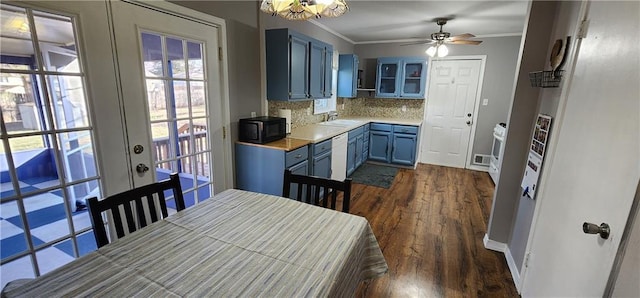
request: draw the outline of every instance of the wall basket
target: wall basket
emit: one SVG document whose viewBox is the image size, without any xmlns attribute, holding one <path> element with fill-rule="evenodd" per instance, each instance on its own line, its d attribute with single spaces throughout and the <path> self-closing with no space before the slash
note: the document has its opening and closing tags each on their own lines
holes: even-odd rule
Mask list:
<svg viewBox="0 0 640 298">
<path fill-rule="evenodd" d="M 550 88 L 554 88 L 559 87 L 564 70 L 558 70 L 554 71 L 544 71 L 530 72 L 529 75 L 530 82 L 532 87 Z"/>
</svg>

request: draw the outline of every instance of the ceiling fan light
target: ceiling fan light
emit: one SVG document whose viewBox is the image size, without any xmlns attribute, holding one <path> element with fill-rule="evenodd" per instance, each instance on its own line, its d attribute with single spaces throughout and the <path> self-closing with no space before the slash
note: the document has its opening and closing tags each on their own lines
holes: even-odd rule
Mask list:
<svg viewBox="0 0 640 298">
<path fill-rule="evenodd" d="M 444 57 L 448 55 L 449 51 L 445 44 L 443 44 L 439 46 L 437 50 L 437 56 L 440 57 Z"/>
<path fill-rule="evenodd" d="M 436 47 L 432 46 L 428 48 L 425 52 L 428 56 L 433 57 L 435 56 L 437 50 Z"/>
</svg>

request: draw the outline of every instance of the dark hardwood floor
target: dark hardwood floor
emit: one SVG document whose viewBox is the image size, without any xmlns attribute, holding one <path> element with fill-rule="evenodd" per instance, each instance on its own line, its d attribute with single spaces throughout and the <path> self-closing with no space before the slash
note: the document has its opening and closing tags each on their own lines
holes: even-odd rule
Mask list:
<svg viewBox="0 0 640 298">
<path fill-rule="evenodd" d="M 482 240 L 486 232 L 494 186 L 487 173 L 439 166 L 420 164 L 416 170 L 400 169 L 390 189 L 379 188 L 355 183 L 352 188 L 351 213 L 367 218 L 377 238 L 389 267 L 388 273 L 383 277 L 365 282 L 358 288 L 357 297 L 518 297 L 517 292 L 503 254 L 485 249 Z"/>
</svg>

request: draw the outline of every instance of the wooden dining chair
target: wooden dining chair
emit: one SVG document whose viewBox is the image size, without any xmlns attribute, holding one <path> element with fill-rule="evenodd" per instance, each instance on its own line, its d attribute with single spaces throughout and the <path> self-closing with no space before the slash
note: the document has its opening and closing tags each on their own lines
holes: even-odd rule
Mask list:
<svg viewBox="0 0 640 298">
<path fill-rule="evenodd" d="M 172 190 L 177 211 L 185 210 L 185 205 L 179 178 L 178 173 L 172 173 L 170 178 L 154 183 L 136 188 L 107 197 L 100 201 L 95 197 L 87 199 L 87 204 L 94 233 L 98 248 L 108 244 L 109 240 L 103 219 L 103 213 L 110 213 L 111 225 L 115 230 L 117 238 L 111 239 L 119 239 L 126 235 L 144 227 L 151 223 L 156 222 L 167 217 L 168 213 L 165 198 L 165 191 Z M 123 221 L 126 221 L 126 227 Z"/>
<path fill-rule="evenodd" d="M 336 210 L 337 195 L 340 190 L 343 194 L 342 207 L 342 212 L 349 213 L 352 179 L 348 178 L 343 181 L 339 181 L 321 177 L 292 174 L 290 170 L 285 170 L 284 176 L 283 193 L 284 197 L 295 199 L 299 201 Z M 291 197 L 292 186 L 297 188 Z"/>
</svg>

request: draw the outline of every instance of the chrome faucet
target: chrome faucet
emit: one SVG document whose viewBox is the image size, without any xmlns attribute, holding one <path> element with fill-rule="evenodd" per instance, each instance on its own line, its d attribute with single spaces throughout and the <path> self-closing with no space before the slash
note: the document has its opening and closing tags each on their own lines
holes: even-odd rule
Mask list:
<svg viewBox="0 0 640 298">
<path fill-rule="evenodd" d="M 326 121 L 329 121 L 336 120 L 338 116 L 338 113 L 336 111 L 332 111 L 327 113 Z"/>
</svg>

